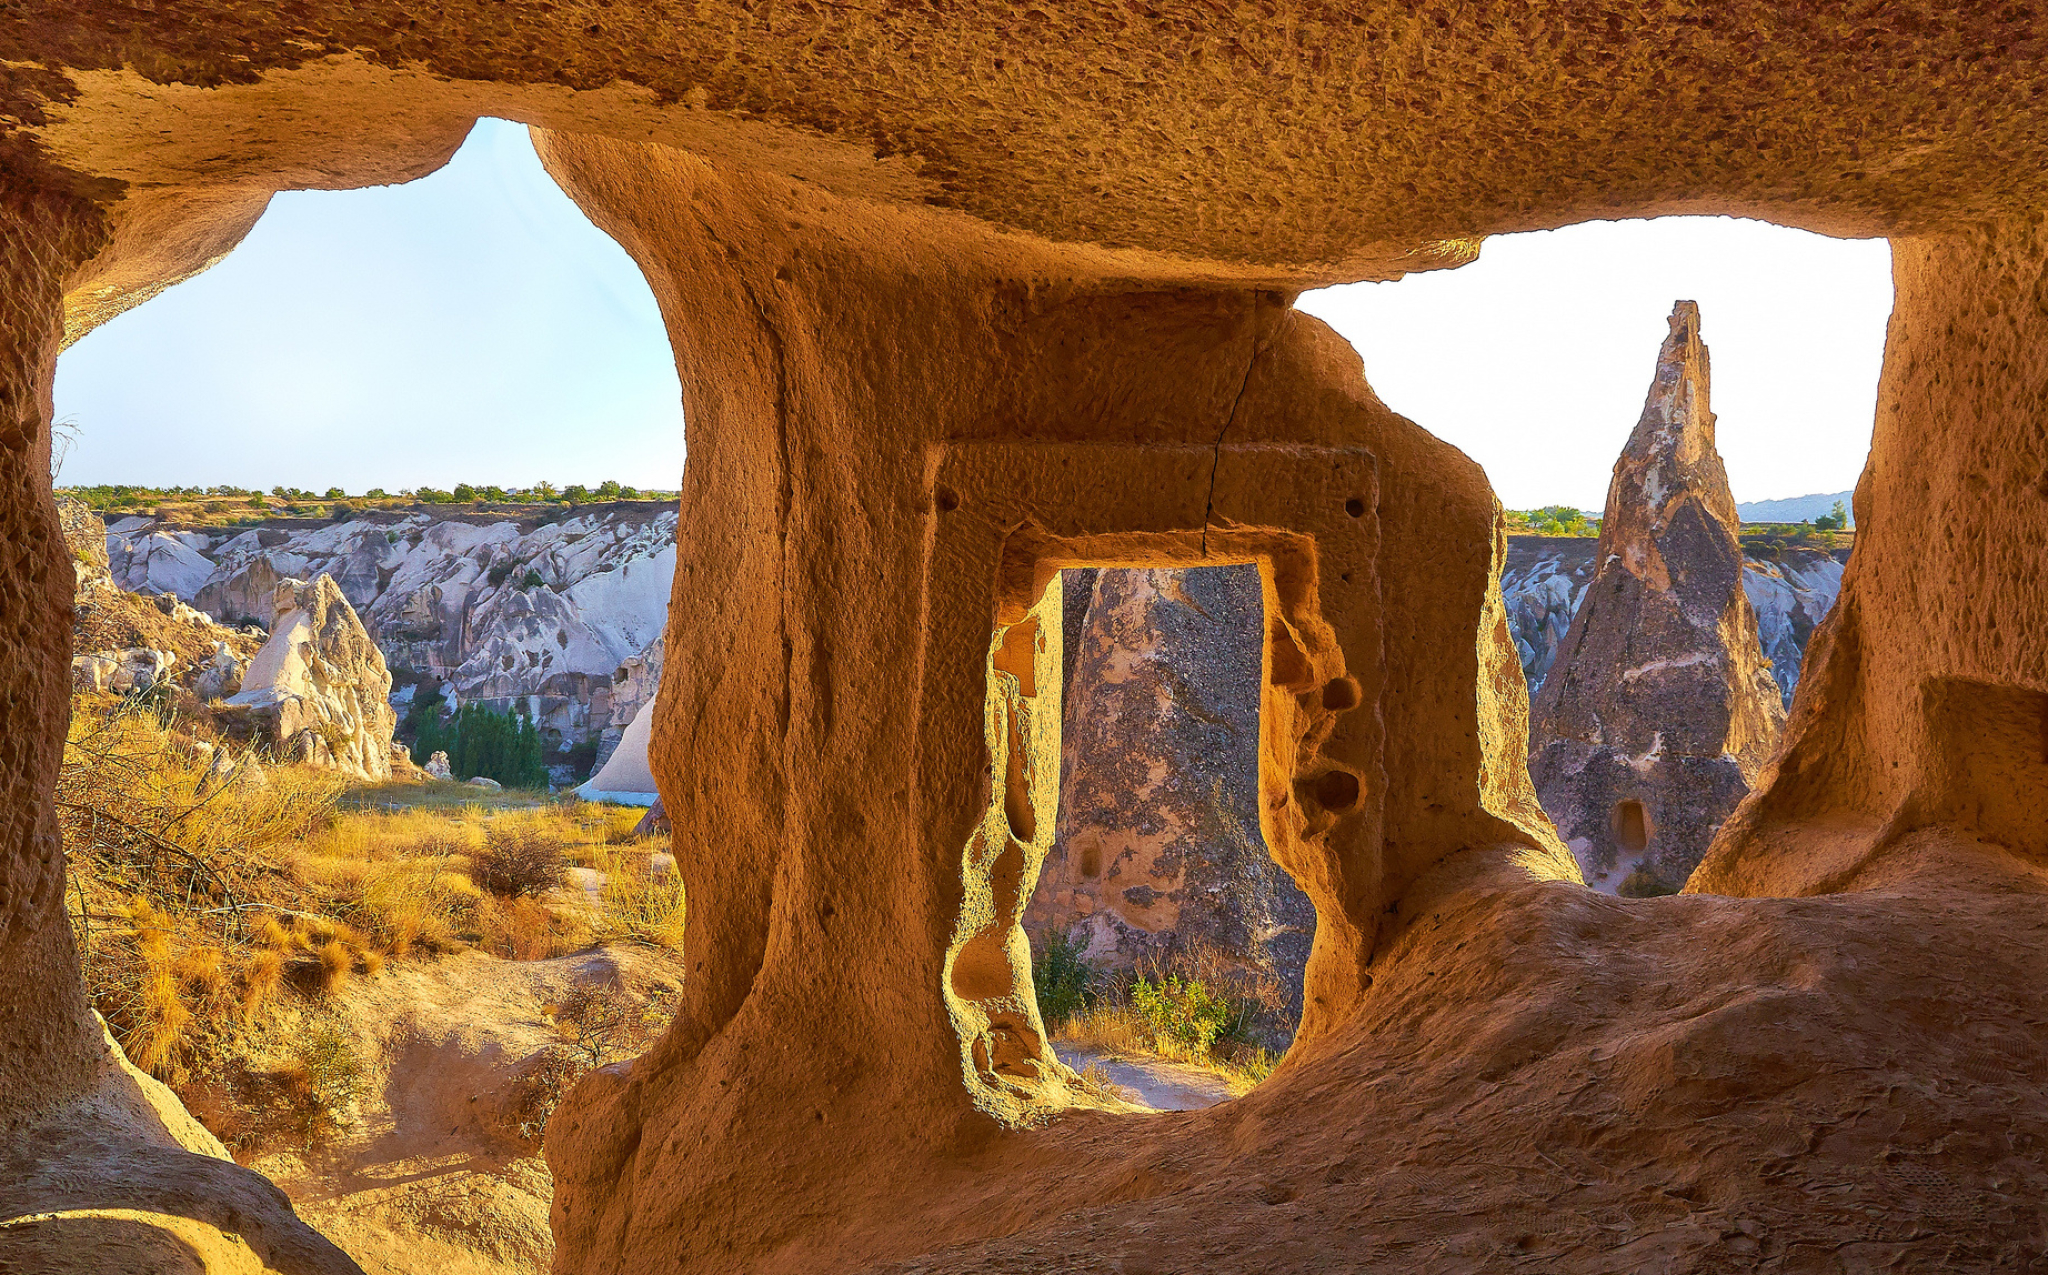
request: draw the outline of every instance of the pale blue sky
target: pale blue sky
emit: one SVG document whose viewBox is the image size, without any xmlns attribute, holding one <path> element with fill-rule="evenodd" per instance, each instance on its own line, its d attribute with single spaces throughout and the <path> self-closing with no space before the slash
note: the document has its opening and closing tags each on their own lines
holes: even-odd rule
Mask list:
<svg viewBox="0 0 2048 1275">
<path fill-rule="evenodd" d="M 656 302 L 631 258 L 586 219 L 542 170 L 523 126 L 486 119 L 444 169 L 406 185 L 353 191 L 280 193 L 240 247 L 219 265 L 92 332 L 59 359 L 56 417 L 75 419 L 80 431 L 60 482 L 366 489 L 604 481 L 665 489 L 678 487 L 684 459 L 680 389 Z"/>
<path fill-rule="evenodd" d="M 545 177 L 523 127 L 486 119 L 445 169 L 402 187 L 280 194 L 244 244 L 222 264 L 90 334 L 59 361 L 56 413 L 80 428 L 60 482 L 365 488 L 618 481 L 642 487 L 676 487 L 684 459 L 679 387 L 656 304 L 634 264 Z M 1783 497 L 1852 487 L 1867 450 L 1890 291 L 1888 247 L 1881 241 L 1843 241 L 1725 218 L 1596 223 L 1489 240 L 1477 264 L 1395 282 L 1324 290 L 1300 301 L 1359 347 L 1369 379 L 1386 402 L 1479 460 L 1510 507 L 1566 502 L 1598 510 L 1615 456 L 1639 414 L 1673 299 L 1698 300 L 1713 364 L 1720 443 L 1738 500 Z"/>
</svg>

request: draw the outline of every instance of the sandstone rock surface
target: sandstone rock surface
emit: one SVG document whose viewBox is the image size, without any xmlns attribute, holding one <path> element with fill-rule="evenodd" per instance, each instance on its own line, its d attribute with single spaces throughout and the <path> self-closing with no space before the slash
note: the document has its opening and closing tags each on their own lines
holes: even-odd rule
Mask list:
<svg viewBox="0 0 2048 1275">
<path fill-rule="evenodd" d="M 1774 747 L 1785 718 L 1781 694 L 1758 644 L 1756 615 L 1745 593 L 1735 507 L 1715 444 L 1708 361 L 1696 305 L 1681 300 L 1674 309 L 1642 416 L 1616 464 L 1603 517 L 1595 574 L 1533 707 L 1530 766 L 1539 796 L 1575 855 L 1588 882 L 1606 890 L 1675 891 L 1690 876 L 1720 823 L 1747 792 Z"/>
<path fill-rule="evenodd" d="M 375 781 L 391 775 L 391 743 L 396 720 L 389 703 L 390 677 L 380 652 L 331 577 L 322 574 L 310 581 L 286 580 L 277 584 L 272 600 L 273 632 L 242 672 L 240 690 L 222 703 L 223 718 L 240 721 L 278 756 L 336 768 Z"/>
<path fill-rule="evenodd" d="M 278 189 L 375 185 L 431 172 L 482 113 L 536 123 L 551 171 L 644 268 L 675 341 L 690 431 L 670 655 L 652 743 L 692 901 L 687 1010 L 653 1054 L 585 1084 L 550 1137 L 560 1272 L 902 1270 L 1167 1269 L 2023 1269 L 2040 1263 L 2041 987 L 2042 740 L 2048 369 L 2044 17 L 2026 6 L 1931 4 L 1902 15 L 1790 0 L 1671 13 L 1621 3 L 1184 12 L 1171 6 L 699 7 L 296 5 L 33 3 L 7 24 L 0 158 L 0 704 L 0 1127 L 12 1133 L 90 1086 L 99 1036 L 83 1009 L 50 798 L 69 698 L 61 635 L 74 587 L 48 485 L 50 393 L 62 344 L 229 252 Z M 1287 303 L 1300 288 L 1469 262 L 1484 235 L 1663 212 L 1752 215 L 1835 234 L 1892 236 L 1897 288 L 1872 454 L 1856 497 L 1859 550 L 1811 647 L 1782 748 L 1691 883 L 1724 896 L 1620 901 L 1577 888 L 1526 781 L 1526 690 L 1498 586 L 1502 529 L 1482 476 L 1376 398 L 1349 350 Z M 1011 756 L 1029 763 L 1043 707 L 992 682 L 986 644 L 1038 606 L 1005 557 L 1117 548 L 1134 567 L 1186 565 L 1218 544 L 1294 553 L 1282 678 L 1264 696 L 1286 727 L 1261 767 L 1269 843 L 1318 907 L 1301 1035 L 1282 1070 L 1247 1099 L 1191 1116 L 1127 1117 L 1065 1105 L 1062 1072 L 1033 1046 L 1015 917 L 1046 836 L 1002 839 Z M 1057 785 L 1023 764 L 1017 814 Z M 1337 677 L 1357 681 L 1355 709 L 1315 707 Z"/>
</svg>

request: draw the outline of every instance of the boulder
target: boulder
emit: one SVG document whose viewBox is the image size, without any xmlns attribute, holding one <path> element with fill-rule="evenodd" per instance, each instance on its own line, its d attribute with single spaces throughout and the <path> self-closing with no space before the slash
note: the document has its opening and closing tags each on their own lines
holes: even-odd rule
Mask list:
<svg viewBox="0 0 2048 1275">
<path fill-rule="evenodd" d="M 273 634 L 244 670 L 241 690 L 225 701 L 223 711 L 242 717 L 252 732 L 280 755 L 340 769 L 371 779 L 388 779 L 395 716 L 389 705 L 390 676 L 382 656 L 333 579 L 323 574 L 311 581 L 281 581 L 273 598 Z"/>
<path fill-rule="evenodd" d="M 449 759 L 446 752 L 438 750 L 433 752 L 423 769 L 429 776 L 441 780 L 449 780 L 453 778 Z"/>
<path fill-rule="evenodd" d="M 118 694 L 126 694 L 148 690 L 167 678 L 178 659 L 171 651 L 137 647 L 76 656 L 72 661 L 74 690 Z"/>
<path fill-rule="evenodd" d="M 76 585 L 80 591 L 111 582 L 106 528 L 103 520 L 83 502 L 73 497 L 57 497 L 59 526 L 76 574 Z"/>
<path fill-rule="evenodd" d="M 490 791 L 502 791 L 502 784 L 495 780 L 486 776 L 475 776 L 464 782 L 469 786 L 476 787 Z"/>
<path fill-rule="evenodd" d="M 1543 805 L 1572 849 L 1588 883 L 1609 892 L 1658 893 L 1680 888 L 1703 856 L 1717 827 L 1753 785 L 1786 720 L 1780 689 L 1759 646 L 1756 614 L 1745 590 L 1737 513 L 1715 445 L 1707 350 L 1700 338 L 1697 306 L 1677 303 L 1643 413 L 1614 469 L 1596 556 L 1599 565 L 1532 709 L 1531 772 Z"/>
<path fill-rule="evenodd" d="M 212 700 L 234 695 L 241 689 L 244 674 L 249 662 L 240 657 L 228 643 L 217 641 L 212 658 L 199 668 L 194 684 L 195 693 L 203 700 Z"/>
</svg>

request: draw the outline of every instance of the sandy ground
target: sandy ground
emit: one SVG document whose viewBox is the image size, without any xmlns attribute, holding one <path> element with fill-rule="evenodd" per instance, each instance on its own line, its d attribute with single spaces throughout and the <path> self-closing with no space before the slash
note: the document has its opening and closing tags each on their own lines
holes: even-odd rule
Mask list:
<svg viewBox="0 0 2048 1275">
<path fill-rule="evenodd" d="M 1164 1111 L 1192 1111 L 1214 1106 L 1237 1096 L 1226 1081 L 1212 1073 L 1193 1066 L 1156 1058 L 1135 1058 L 1059 1043 L 1055 1048 L 1060 1060 L 1079 1072 L 1094 1064 L 1129 1098 L 1145 1106 Z"/>
<path fill-rule="evenodd" d="M 267 1156 L 252 1166 L 285 1187 L 303 1217 L 341 1246 L 372 1275 L 543 1275 L 554 1255 L 547 1217 L 553 1185 L 536 1143 L 518 1137 L 515 1128 L 523 1077 L 562 1037 L 552 1023 L 551 1009 L 578 984 L 619 982 L 638 993 L 680 983 L 680 965 L 672 957 L 640 948 L 614 946 L 547 961 L 515 962 L 473 952 L 422 963 L 394 963 L 381 976 L 352 985 L 342 1004 L 370 1078 L 369 1091 L 344 1135 L 314 1152 Z"/>
</svg>

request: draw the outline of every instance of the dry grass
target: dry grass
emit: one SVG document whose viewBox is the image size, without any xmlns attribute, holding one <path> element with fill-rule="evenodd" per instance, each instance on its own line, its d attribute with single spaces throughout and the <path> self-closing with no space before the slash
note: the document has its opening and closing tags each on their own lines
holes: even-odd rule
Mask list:
<svg viewBox="0 0 2048 1275">
<path fill-rule="evenodd" d="M 238 1147 L 307 1141 L 339 1126 L 360 1078 L 347 1039 L 333 1032 L 333 1003 L 359 979 L 376 979 L 391 960 L 418 960 L 473 948 L 520 961 L 558 957 L 614 936 L 679 948 L 684 914 L 680 881 L 651 867 L 651 845 L 629 838 L 643 812 L 436 784 L 385 785 L 351 792 L 335 773 L 238 754 L 237 777 L 201 791 L 215 754 L 204 747 L 207 724 L 178 703 L 79 697 L 60 775 L 59 806 L 72 871 L 66 895 L 90 996 L 136 1064 L 169 1083 Z M 608 881 L 601 900 L 557 886 L 567 861 L 601 868 Z M 503 896 L 480 887 L 479 878 L 501 886 Z"/>
<path fill-rule="evenodd" d="M 652 852 L 628 847 L 608 847 L 599 852 L 595 866 L 605 877 L 603 892 L 603 923 L 610 935 L 675 951 L 681 951 L 687 911 L 683 883 L 672 866 L 657 870 L 652 863 Z"/>
</svg>

